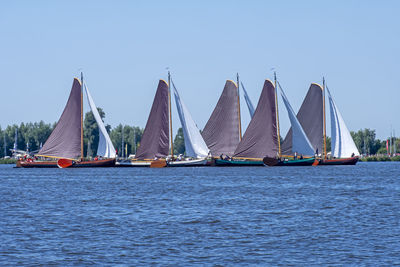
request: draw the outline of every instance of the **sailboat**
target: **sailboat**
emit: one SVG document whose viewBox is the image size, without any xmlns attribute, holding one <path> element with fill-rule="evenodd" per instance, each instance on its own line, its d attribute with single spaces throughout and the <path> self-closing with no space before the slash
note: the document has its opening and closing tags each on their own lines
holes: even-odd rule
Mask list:
<svg viewBox="0 0 400 267">
<path fill-rule="evenodd" d="M 296 116 L 308 138 L 316 154 L 322 154 L 324 145 L 323 142 L 323 88 L 318 84 L 312 83 Z M 281 149 L 283 155 L 289 155 L 293 156 L 294 152 L 295 152 L 292 145 L 293 134 L 293 130 L 294 129 L 290 128 L 284 139 L 282 143 Z"/>
<path fill-rule="evenodd" d="M 81 74 L 81 80 L 74 78 L 72 87 L 69 98 L 62 114 L 57 124 L 49 137 L 34 158 L 29 158 L 25 160 L 19 160 L 16 167 L 21 167 L 32 168 L 36 167 L 40 168 L 71 167 L 110 167 L 115 165 L 115 150 L 91 96 L 88 89 L 83 81 L 83 74 Z M 89 103 L 99 128 L 99 140 L 98 155 L 103 158 L 92 160 L 85 160 L 83 153 L 83 88 L 85 88 Z M 36 160 L 36 158 L 49 159 L 47 160 Z"/>
<path fill-rule="evenodd" d="M 208 158 L 210 151 L 207 146 L 188 109 L 181 98 L 170 76 L 170 74 L 168 71 L 169 82 L 172 86 L 175 98 L 175 101 L 180 120 L 182 126 L 184 137 L 185 147 L 185 151 L 186 157 L 182 159 L 176 159 L 172 157 L 167 162 L 167 167 L 180 167 L 201 166 L 208 165 L 210 162 Z"/>
<path fill-rule="evenodd" d="M 227 80 L 222 93 L 215 108 L 212 113 L 201 134 L 213 158 L 217 164 L 220 157 L 230 157 L 234 155 L 235 150 L 241 139 L 241 129 L 240 116 L 239 99 L 238 88 L 235 82 L 231 80 Z"/>
<path fill-rule="evenodd" d="M 318 161 L 315 160 L 313 148 L 309 140 L 296 116 L 282 88 L 276 78 L 276 73 L 274 74 L 275 86 L 275 94 L 276 116 L 276 127 L 278 139 L 278 155 L 276 156 L 267 155 L 263 160 L 264 164 L 270 166 L 309 166 L 318 164 Z M 289 156 L 291 155 L 282 155 L 280 143 L 278 104 L 277 95 L 277 90 L 279 86 L 282 99 L 284 103 L 290 120 L 292 131 L 292 150 L 296 153 L 294 154 L 300 155 L 300 158 Z"/>
<path fill-rule="evenodd" d="M 336 105 L 328 88 L 325 84 L 325 79 L 323 79 L 324 92 L 327 91 L 330 106 L 331 128 L 331 143 L 332 145 L 331 158 L 327 158 L 326 147 L 326 135 L 325 122 L 326 118 L 324 109 L 324 142 L 325 146 L 324 151 L 324 155 L 320 161 L 319 165 L 354 165 L 358 162 L 359 158 L 359 152 L 346 125 L 342 116 Z M 325 101 L 325 95 L 324 97 L 324 103 Z"/>
<path fill-rule="evenodd" d="M 162 167 L 166 166 L 166 159 L 168 155 L 170 146 L 170 135 L 169 131 L 170 117 L 170 100 L 169 87 L 166 81 L 160 79 L 148 119 L 142 136 L 140 145 L 137 149 L 135 158 L 126 160 L 117 161 L 116 166 L 125 167 L 150 167 L 152 163 L 156 163 L 160 162 Z M 171 152 L 172 150 L 172 141 L 171 143 Z"/>
<path fill-rule="evenodd" d="M 265 156 L 274 157 L 278 152 L 278 147 L 277 124 L 276 115 L 275 90 L 273 83 L 269 80 L 265 80 L 262 92 L 252 118 L 246 130 L 242 139 L 235 150 L 232 158 L 226 159 L 217 159 L 218 165 L 221 166 L 264 166 L 263 159 Z"/>
<path fill-rule="evenodd" d="M 11 153 L 12 153 L 12 157 L 16 159 L 23 157 L 25 157 L 29 156 L 29 152 L 24 150 L 18 149 L 18 128 L 15 128 L 14 144 L 12 149 L 10 149 Z"/>
</svg>

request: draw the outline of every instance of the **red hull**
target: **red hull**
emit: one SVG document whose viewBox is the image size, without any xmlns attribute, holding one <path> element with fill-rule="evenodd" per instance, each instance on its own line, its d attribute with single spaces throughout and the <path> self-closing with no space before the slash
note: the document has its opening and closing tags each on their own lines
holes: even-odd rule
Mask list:
<svg viewBox="0 0 400 267">
<path fill-rule="evenodd" d="M 348 158 L 332 159 L 320 160 L 319 165 L 354 165 L 358 162 L 359 158 L 360 157 L 350 157 L 352 158 Z"/>
<path fill-rule="evenodd" d="M 115 159 L 102 159 L 104 160 L 99 160 L 95 161 L 95 160 L 90 161 L 76 162 L 71 166 L 69 168 L 98 167 L 114 167 L 115 165 Z M 34 162 L 22 161 L 18 161 L 16 167 L 31 168 L 58 168 L 57 163 L 57 161 L 38 161 Z"/>
</svg>

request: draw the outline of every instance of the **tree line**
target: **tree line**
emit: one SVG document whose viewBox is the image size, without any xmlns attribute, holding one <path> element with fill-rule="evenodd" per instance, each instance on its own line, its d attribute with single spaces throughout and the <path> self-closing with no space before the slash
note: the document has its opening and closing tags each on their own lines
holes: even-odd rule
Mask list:
<svg viewBox="0 0 400 267">
<path fill-rule="evenodd" d="M 360 130 L 356 132 L 351 131 L 351 135 L 360 153 L 364 155 L 376 155 L 389 154 L 386 147 L 386 143 L 389 138 L 382 140 L 376 138 L 376 131 L 366 128 Z M 400 141 L 398 138 L 394 137 L 392 139 L 395 153 L 399 151 Z"/>
<path fill-rule="evenodd" d="M 15 140 L 15 133 L 17 128 L 17 149 L 26 150 L 29 146 L 29 151 L 36 151 L 40 149 L 41 144 L 44 144 L 47 139 L 56 125 L 56 123 L 46 123 L 41 121 L 33 123 L 25 123 L 10 125 L 3 129 L 0 127 L 0 157 L 11 156 L 11 149 L 13 149 Z M 139 147 L 143 132 L 142 128 L 136 126 L 124 125 L 120 124 L 114 128 L 109 125 L 105 126 L 109 134 L 114 146 L 118 152 L 118 155 L 126 157 L 132 154 L 136 154 L 137 148 Z M 386 144 L 386 140 L 380 140 L 376 138 L 375 130 L 365 128 L 355 132 L 351 132 L 352 137 L 360 153 L 366 155 L 387 154 Z M 91 157 L 96 156 L 99 139 L 99 130 L 92 112 L 87 112 L 83 123 L 84 129 L 84 155 Z M 174 154 L 185 154 L 185 149 L 183 131 L 180 127 L 174 139 Z M 399 151 L 400 140 L 393 138 L 393 143 L 396 151 Z M 101 108 L 97 108 L 103 121 L 106 115 Z M 327 151 L 331 151 L 331 140 L 327 137 Z"/>
</svg>

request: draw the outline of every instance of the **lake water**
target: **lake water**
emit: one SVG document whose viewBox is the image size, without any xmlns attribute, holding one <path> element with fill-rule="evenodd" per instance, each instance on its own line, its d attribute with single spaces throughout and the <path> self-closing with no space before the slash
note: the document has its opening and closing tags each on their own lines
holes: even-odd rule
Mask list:
<svg viewBox="0 0 400 267">
<path fill-rule="evenodd" d="M 331 166 L 309 167 L 170 168 L 160 169 L 131 168 L 75 169 L 15 169 L 8 165 L 0 165 L 0 266 L 17 265 L 151 265 L 280 265 L 390 265 L 400 264 L 400 163 L 360 163 L 355 166 Z"/>
</svg>

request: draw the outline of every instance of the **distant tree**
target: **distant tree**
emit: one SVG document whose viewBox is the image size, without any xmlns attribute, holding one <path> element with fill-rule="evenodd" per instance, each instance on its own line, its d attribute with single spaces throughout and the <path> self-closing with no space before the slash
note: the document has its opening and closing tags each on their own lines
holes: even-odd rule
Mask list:
<svg viewBox="0 0 400 267">
<path fill-rule="evenodd" d="M 127 157 L 131 154 L 135 154 L 140 143 L 143 132 L 143 129 L 142 129 L 138 127 L 119 124 L 118 126 L 113 129 L 110 133 L 110 137 L 115 147 L 118 151 L 118 155 L 121 156 L 122 154 L 122 132 L 123 130 L 124 148 L 124 155 L 125 153 L 125 146 L 126 148 L 127 152 L 125 156 Z"/>
<path fill-rule="evenodd" d="M 17 129 L 17 148 L 21 150 L 26 150 L 29 144 L 29 151 L 31 152 L 39 150 L 40 144 L 45 142 L 51 133 L 55 125 L 47 124 L 42 121 L 38 123 L 21 123 L 19 126 L 15 124 L 7 126 L 4 130 L 0 131 L 0 157 L 4 157 L 4 137 L 6 141 L 6 155 L 11 156 L 10 149 L 13 149 L 15 141 L 15 133 Z"/>
<path fill-rule="evenodd" d="M 326 151 L 329 152 L 332 150 L 331 143 L 331 138 L 332 137 L 326 136 Z"/>
<path fill-rule="evenodd" d="M 380 140 L 376 139 L 376 135 L 375 130 L 373 130 L 365 128 L 364 130 L 360 130 L 356 132 L 351 132 L 352 137 L 360 153 L 370 155 L 376 154 L 379 149 L 381 148 L 381 144 Z"/>
<path fill-rule="evenodd" d="M 18 131 L 18 125 L 14 124 L 13 125 L 7 126 L 7 127 L 4 131 L 6 142 L 6 150 L 7 156 L 11 156 L 11 154 L 10 150 L 13 149 L 15 141 L 15 134 L 16 128 Z M 17 133 L 17 148 L 20 149 L 24 149 L 24 141 L 21 135 L 21 133 L 19 130 Z"/>
<path fill-rule="evenodd" d="M 179 154 L 184 154 L 185 152 L 185 145 L 184 140 L 183 129 L 181 128 L 179 128 L 175 137 L 174 142 L 174 154 L 178 155 Z"/>
<path fill-rule="evenodd" d="M 386 143 L 384 147 L 381 146 L 378 150 L 376 154 L 382 154 L 386 155 L 388 152 L 386 148 Z"/>
<path fill-rule="evenodd" d="M 53 125 L 44 123 L 43 121 L 38 122 L 40 123 L 35 122 L 33 125 L 32 134 L 32 139 L 33 137 L 31 151 L 39 150 L 41 144 L 43 145 L 46 141 L 50 135 L 56 124 L 55 122 Z"/>
<path fill-rule="evenodd" d="M 122 136 L 122 129 L 125 127 L 121 124 L 119 124 L 119 125 L 111 130 L 110 134 L 110 138 L 115 148 L 118 152 L 118 156 L 122 155 L 121 154 Z"/>
<path fill-rule="evenodd" d="M 127 146 L 128 154 L 127 156 L 129 156 L 129 154 L 136 154 L 137 148 L 139 143 L 140 143 L 143 132 L 143 129 L 133 126 L 126 126 L 124 134 L 125 142 L 125 143 L 129 145 Z"/>
</svg>

